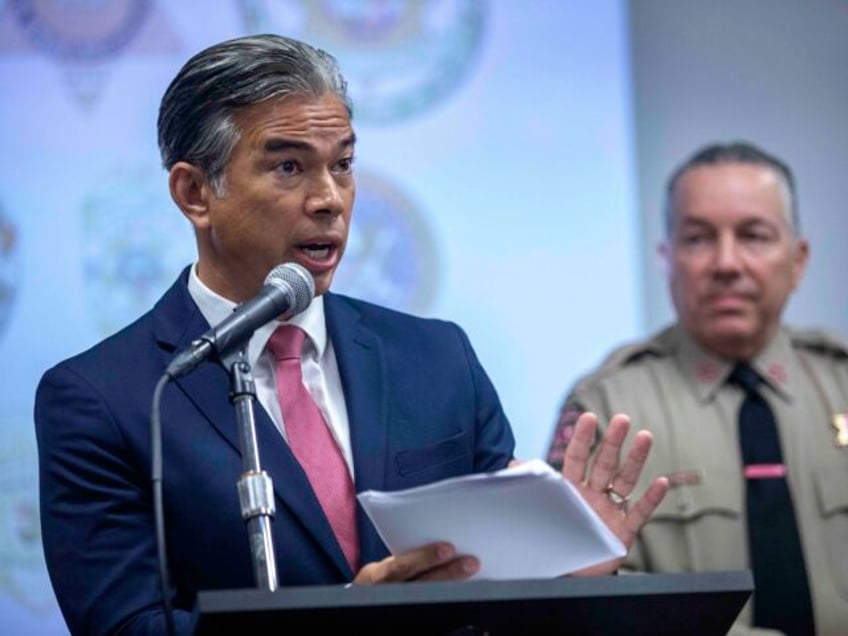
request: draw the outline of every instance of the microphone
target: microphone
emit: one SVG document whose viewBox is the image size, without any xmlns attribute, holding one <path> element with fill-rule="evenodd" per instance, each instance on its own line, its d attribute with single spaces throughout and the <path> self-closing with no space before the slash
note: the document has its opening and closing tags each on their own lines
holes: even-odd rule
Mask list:
<svg viewBox="0 0 848 636">
<path fill-rule="evenodd" d="M 314 281 L 308 270 L 295 263 L 283 263 L 272 269 L 265 279 L 263 287 L 256 296 L 236 307 L 232 314 L 201 336 L 172 360 L 165 373 L 172 378 L 180 377 L 190 372 L 210 357 L 221 359 L 241 348 L 257 329 L 280 315 L 287 319 L 305 310 L 309 305 L 314 295 Z"/>
</svg>

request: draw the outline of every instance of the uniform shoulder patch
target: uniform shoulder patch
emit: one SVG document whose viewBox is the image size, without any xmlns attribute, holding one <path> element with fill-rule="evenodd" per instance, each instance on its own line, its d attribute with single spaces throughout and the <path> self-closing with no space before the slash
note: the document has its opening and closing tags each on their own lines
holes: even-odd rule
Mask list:
<svg viewBox="0 0 848 636">
<path fill-rule="evenodd" d="M 585 410 L 592 410 L 599 414 L 605 412 L 601 403 L 602 399 L 598 391 L 604 380 L 631 364 L 635 364 L 649 356 L 667 356 L 673 349 L 673 343 L 669 335 L 670 329 L 666 329 L 646 340 L 620 346 L 611 352 L 598 367 L 577 381 L 560 409 L 559 415 L 547 453 L 547 461 L 557 469 L 561 468 L 567 446 L 571 439 L 577 419 Z M 602 427 L 606 422 L 601 422 Z"/>
</svg>

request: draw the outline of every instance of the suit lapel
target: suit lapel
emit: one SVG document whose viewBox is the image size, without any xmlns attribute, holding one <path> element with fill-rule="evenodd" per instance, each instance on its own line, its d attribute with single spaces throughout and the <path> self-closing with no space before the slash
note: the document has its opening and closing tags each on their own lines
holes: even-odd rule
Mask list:
<svg viewBox="0 0 848 636">
<path fill-rule="evenodd" d="M 275 425 L 259 402 L 254 401 L 255 426 L 260 466 L 271 478 L 278 503 L 288 508 L 329 556 L 344 577 L 350 579 L 352 574 L 340 546 L 302 468 L 279 433 Z M 189 374 L 175 381 L 190 401 L 235 452 L 241 457 L 241 445 L 235 408 L 229 400 L 229 374 L 222 366 L 214 363 L 204 363 Z M 189 346 L 192 341 L 209 329 L 209 325 L 191 298 L 186 286 L 187 270 L 157 305 L 154 323 L 156 337 L 163 351 L 163 369 L 176 352 Z"/>
<path fill-rule="evenodd" d="M 348 417 L 354 464 L 356 491 L 381 490 L 385 487 L 387 440 L 388 435 L 385 366 L 380 338 L 363 321 L 359 312 L 348 299 L 327 293 L 324 302 L 328 333 L 334 348 L 344 392 Z M 385 548 L 364 511 L 358 507 L 358 525 L 363 563 L 385 557 Z"/>
<path fill-rule="evenodd" d="M 154 311 L 154 333 L 163 355 L 163 371 L 176 352 L 188 348 L 193 341 L 209 329 L 209 325 L 190 296 L 187 287 L 188 268 L 158 303 Z M 240 453 L 239 439 L 234 410 L 228 399 L 229 381 L 227 374 L 221 366 L 206 362 L 187 375 L 172 382 L 180 388 L 187 398 L 218 431 L 235 451 Z"/>
</svg>

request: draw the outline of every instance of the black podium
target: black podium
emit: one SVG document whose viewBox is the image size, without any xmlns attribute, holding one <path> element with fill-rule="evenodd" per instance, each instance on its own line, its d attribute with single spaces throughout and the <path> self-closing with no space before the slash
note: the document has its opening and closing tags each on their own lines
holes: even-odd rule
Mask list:
<svg viewBox="0 0 848 636">
<path fill-rule="evenodd" d="M 750 571 L 691 574 L 640 574 L 598 577 L 495 581 L 390 584 L 371 586 L 322 586 L 287 588 L 272 592 L 255 589 L 201 592 L 197 598 L 197 636 L 220 634 L 294 634 L 335 632 L 343 628 L 346 633 L 367 635 L 508 636 L 521 634 L 654 635 L 716 636 L 725 635 L 754 588 Z"/>
</svg>

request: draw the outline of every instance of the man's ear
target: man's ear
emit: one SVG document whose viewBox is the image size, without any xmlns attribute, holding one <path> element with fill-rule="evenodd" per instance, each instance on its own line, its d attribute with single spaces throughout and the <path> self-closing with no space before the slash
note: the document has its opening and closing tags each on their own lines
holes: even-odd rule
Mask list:
<svg viewBox="0 0 848 636">
<path fill-rule="evenodd" d="M 204 173 L 201 169 L 187 162 L 179 161 L 172 166 L 169 173 L 169 187 L 172 199 L 196 229 L 207 228 L 209 221 L 208 215 L 209 201 L 214 194 Z"/>
<path fill-rule="evenodd" d="M 807 239 L 799 238 L 795 246 L 795 251 L 793 257 L 793 290 L 800 283 L 806 268 L 809 258 L 810 248 Z"/>
<path fill-rule="evenodd" d="M 667 277 L 671 269 L 671 262 L 670 264 L 671 252 L 667 241 L 662 241 L 657 244 L 656 251 L 657 259 Z"/>
</svg>

